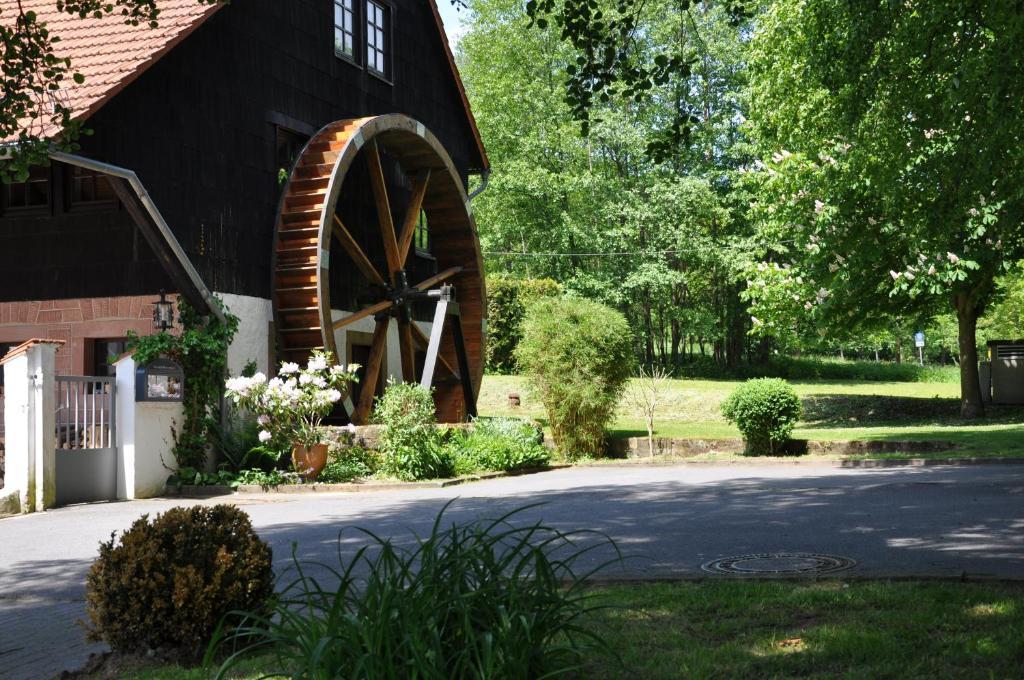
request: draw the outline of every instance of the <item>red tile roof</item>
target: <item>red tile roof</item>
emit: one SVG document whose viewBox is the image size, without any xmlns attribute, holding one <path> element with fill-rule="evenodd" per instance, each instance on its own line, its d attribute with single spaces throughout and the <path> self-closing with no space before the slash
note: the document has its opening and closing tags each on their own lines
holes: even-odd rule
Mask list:
<svg viewBox="0 0 1024 680">
<path fill-rule="evenodd" d="M 34 11 L 41 21 L 45 21 L 51 34 L 61 39 L 54 46 L 54 54 L 61 58 L 70 58 L 72 72 L 80 72 L 86 79 L 81 85 L 75 84 L 69 77 L 65 86 L 57 95 L 61 102 L 72 109 L 75 118 L 85 120 L 217 11 L 223 5 L 202 5 L 196 0 L 160 0 L 158 26 L 154 29 L 143 23 L 138 26 L 125 25 L 117 12 L 101 19 L 84 18 L 57 11 L 55 0 L 20 0 L 25 11 Z M 0 0 L 0 22 L 10 26 L 18 15 L 18 0 Z M 37 134 L 45 136 L 58 132 L 47 120 L 25 121 L 35 125 Z"/>
</svg>

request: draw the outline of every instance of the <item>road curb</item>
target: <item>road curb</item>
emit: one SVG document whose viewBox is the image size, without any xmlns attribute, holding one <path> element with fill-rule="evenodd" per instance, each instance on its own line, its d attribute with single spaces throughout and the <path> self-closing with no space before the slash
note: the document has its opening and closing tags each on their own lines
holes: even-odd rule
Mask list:
<svg viewBox="0 0 1024 680">
<path fill-rule="evenodd" d="M 571 467 L 588 468 L 614 468 L 708 466 L 762 467 L 767 466 L 829 466 L 837 468 L 860 469 L 903 467 L 956 466 L 987 465 L 1009 465 L 1024 464 L 1024 457 L 975 457 L 935 458 L 879 459 L 858 459 L 816 458 L 785 459 L 752 457 L 744 460 L 690 460 L 684 459 L 647 462 L 634 462 L 628 461 L 605 463 L 597 462 L 577 464 Z"/>
<path fill-rule="evenodd" d="M 416 482 L 377 482 L 326 484 L 300 484 L 275 486 L 241 485 L 234 489 L 223 485 L 200 486 L 192 485 L 183 485 L 177 489 L 169 488 L 165 489 L 165 497 L 199 499 L 240 494 L 250 495 L 271 494 L 314 494 L 337 493 L 358 493 L 446 488 L 486 480 L 542 473 L 572 466 L 564 465 L 552 465 L 547 467 L 507 472 L 488 472 L 447 479 Z"/>
</svg>

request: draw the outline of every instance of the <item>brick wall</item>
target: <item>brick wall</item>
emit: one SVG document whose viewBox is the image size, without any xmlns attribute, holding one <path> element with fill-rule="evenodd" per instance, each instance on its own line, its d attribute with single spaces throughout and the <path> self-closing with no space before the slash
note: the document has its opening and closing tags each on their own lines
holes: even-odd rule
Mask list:
<svg viewBox="0 0 1024 680">
<path fill-rule="evenodd" d="M 124 338 L 129 330 L 141 335 L 147 335 L 153 332 L 152 314 L 157 295 L 141 296 L 92 298 L 36 301 L 0 302 L 0 343 L 19 343 L 32 338 L 49 338 L 66 341 L 56 356 L 56 371 L 58 375 L 84 375 L 91 371 L 92 359 L 92 340 Z"/>
</svg>

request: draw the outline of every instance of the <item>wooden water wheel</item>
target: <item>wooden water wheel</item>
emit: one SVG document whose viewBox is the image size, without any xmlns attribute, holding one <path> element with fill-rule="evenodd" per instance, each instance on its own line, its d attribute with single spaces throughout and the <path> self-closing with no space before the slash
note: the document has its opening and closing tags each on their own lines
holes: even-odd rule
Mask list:
<svg viewBox="0 0 1024 680">
<path fill-rule="evenodd" d="M 454 422 L 473 414 L 483 372 L 483 326 L 485 298 L 480 247 L 467 195 L 452 161 L 438 140 L 419 122 L 397 113 L 374 117 L 339 121 L 321 128 L 300 153 L 284 191 L 276 227 L 272 287 L 280 359 L 303 363 L 314 348 L 332 351 L 337 361 L 363 363 L 360 379 L 345 407 L 351 422 L 365 422 L 386 377 L 432 384 L 439 421 Z M 435 339 L 436 363 L 427 355 L 443 285 L 446 298 L 454 288 L 459 316 L 451 318 Z M 424 375 L 424 366 L 437 366 L 431 375 Z"/>
</svg>

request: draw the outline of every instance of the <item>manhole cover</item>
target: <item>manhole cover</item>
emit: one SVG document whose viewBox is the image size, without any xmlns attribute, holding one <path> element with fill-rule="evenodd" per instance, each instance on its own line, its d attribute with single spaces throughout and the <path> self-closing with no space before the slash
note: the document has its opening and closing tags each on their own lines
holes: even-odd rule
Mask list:
<svg viewBox="0 0 1024 680">
<path fill-rule="evenodd" d="M 856 564 L 855 560 L 846 557 L 820 554 L 798 553 L 760 553 L 718 559 L 702 564 L 702 570 L 718 574 L 761 576 L 791 576 L 818 574 L 828 574 L 849 569 Z"/>
</svg>

